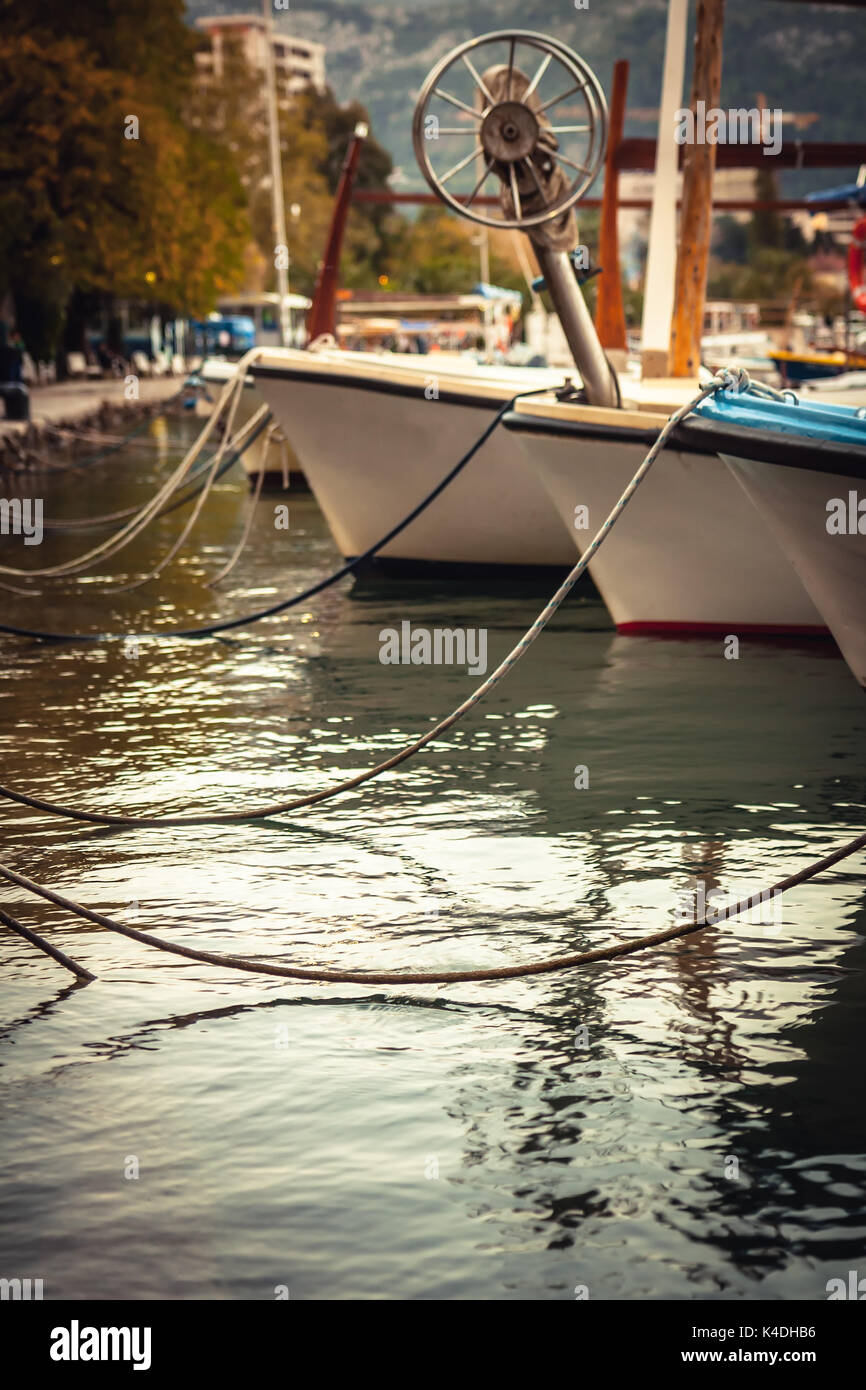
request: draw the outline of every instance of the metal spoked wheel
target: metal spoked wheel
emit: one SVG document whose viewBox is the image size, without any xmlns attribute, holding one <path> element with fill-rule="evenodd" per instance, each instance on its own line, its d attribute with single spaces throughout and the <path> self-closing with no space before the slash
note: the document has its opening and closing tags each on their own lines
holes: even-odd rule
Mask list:
<svg viewBox="0 0 866 1390">
<path fill-rule="evenodd" d="M 444 204 L 485 227 L 525 231 L 559 217 L 584 197 L 602 165 L 606 138 L 607 110 L 603 90 L 586 62 L 559 41 L 530 31 L 497 31 L 462 43 L 435 66 L 423 85 L 413 117 L 413 145 L 424 178 Z M 488 216 L 476 202 L 492 174 L 498 174 L 509 190 L 514 217 Z M 548 201 L 543 170 L 553 161 L 565 176 L 565 188 Z M 527 211 L 519 189 L 524 186 L 524 199 L 533 203 Z M 526 199 L 526 186 L 529 179 L 531 199 Z"/>
</svg>

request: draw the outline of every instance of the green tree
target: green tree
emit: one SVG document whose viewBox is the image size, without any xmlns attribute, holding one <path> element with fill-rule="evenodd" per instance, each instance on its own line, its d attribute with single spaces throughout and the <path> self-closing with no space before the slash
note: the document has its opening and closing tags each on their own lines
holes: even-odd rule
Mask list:
<svg viewBox="0 0 866 1390">
<path fill-rule="evenodd" d="M 369 119 L 363 107 L 356 103 L 340 108 L 330 91 L 321 94 L 310 86 L 279 112 L 280 141 L 292 288 L 309 294 L 313 288 L 333 209 L 333 200 L 348 144 L 356 124 Z M 248 256 L 250 275 L 269 289 L 276 288 L 270 159 L 267 121 L 260 75 L 250 70 L 238 42 L 224 41 L 220 82 L 200 85 L 192 95 L 192 118 L 196 127 L 220 145 L 237 170 L 246 195 L 253 240 Z M 381 273 L 385 247 L 396 221 L 387 206 L 352 207 L 342 258 L 342 277 L 345 284 L 368 284 Z M 362 147 L 354 187 L 385 187 L 391 168 L 390 158 L 370 135 Z M 301 209 L 297 217 L 291 216 L 293 207 Z"/>
<path fill-rule="evenodd" d="M 151 5 L 91 0 L 58 14 L 55 35 L 33 32 L 32 15 L 1 0 L 4 26 L 0 43 L 0 123 L 6 136 L 0 146 L 0 289 L 14 289 L 20 317 L 32 326 L 34 351 L 43 356 L 57 348 L 66 317 L 65 346 L 81 345 L 85 313 L 118 297 L 141 300 L 174 313 L 203 312 L 239 278 L 247 226 L 242 191 L 233 169 L 201 133 L 187 129 L 177 112 L 185 80 L 191 82 L 193 58 L 184 25 L 177 51 L 167 52 L 160 16 L 166 21 L 169 39 L 180 8 L 173 0 L 157 0 Z"/>
<path fill-rule="evenodd" d="M 194 73 L 192 56 L 199 40 L 185 22 L 185 0 L 81 0 L 53 7 L 49 21 L 43 6 L 21 4 L 19 0 L 0 0 L 0 32 L 11 39 L 29 35 L 45 46 L 47 32 L 55 40 L 67 38 L 79 42 L 97 68 L 133 77 L 137 91 L 147 90 L 161 106 L 177 115 L 186 105 Z"/>
<path fill-rule="evenodd" d="M 442 207 L 433 205 L 424 207 L 414 220 L 401 220 L 390 241 L 386 271 L 392 289 L 416 293 L 466 293 L 480 278 L 478 238 L 479 229 Z M 523 291 L 525 284 L 509 234 L 491 232 L 489 254 L 491 282 L 498 285 Z"/>
<path fill-rule="evenodd" d="M 812 280 L 806 262 L 796 254 L 781 249 L 763 248 L 754 252 L 746 266 L 712 266 L 709 281 L 709 292 L 712 297 L 756 301 L 785 300 L 790 296 L 794 284 L 799 282 L 802 294 L 811 292 Z"/>
<path fill-rule="evenodd" d="M 714 223 L 712 242 L 713 255 L 721 262 L 741 265 L 747 262 L 749 247 L 749 229 L 747 224 L 730 215 L 717 217 Z"/>
<path fill-rule="evenodd" d="M 783 227 L 782 220 L 778 212 L 771 209 L 757 209 L 753 214 L 749 228 L 749 245 L 752 252 L 764 248 L 776 250 L 783 247 Z M 771 169 L 760 168 L 756 176 L 755 191 L 756 200 L 768 202 L 779 200 L 777 176 Z"/>
<path fill-rule="evenodd" d="M 343 257 L 342 278 L 346 285 L 356 287 L 375 282 L 380 275 L 387 272 L 392 244 L 402 234 L 404 219 L 386 203 L 354 203 L 350 209 Z M 356 101 L 340 106 L 329 87 L 321 94 L 309 88 L 299 103 L 299 119 L 322 133 L 324 142 L 316 161 L 317 172 L 323 177 L 331 197 L 336 192 L 344 159 L 355 127 L 360 123 L 370 126 L 370 117 L 366 108 Z M 362 146 L 355 173 L 354 186 L 356 190 L 383 191 L 388 188 L 388 179 L 393 170 L 392 157 L 369 132 Z"/>
</svg>

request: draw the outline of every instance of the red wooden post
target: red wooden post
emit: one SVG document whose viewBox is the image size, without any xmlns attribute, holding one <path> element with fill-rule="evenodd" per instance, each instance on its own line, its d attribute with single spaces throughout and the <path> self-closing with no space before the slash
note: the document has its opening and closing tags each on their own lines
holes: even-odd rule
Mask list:
<svg viewBox="0 0 866 1390">
<path fill-rule="evenodd" d="M 336 296 L 341 250 L 355 173 L 362 146 L 368 132 L 367 126 L 360 122 L 355 128 L 343 163 L 324 255 L 317 273 L 312 303 L 307 320 L 307 334 L 310 341 L 323 334 L 336 335 Z"/>
<path fill-rule="evenodd" d="M 598 281 L 595 321 L 600 341 L 606 349 L 625 350 L 627 346 L 625 319 L 620 276 L 617 221 L 618 201 L 618 171 L 617 161 L 623 133 L 629 69 L 629 62 L 620 59 L 614 67 L 600 228 L 599 259 L 603 272 Z"/>
</svg>

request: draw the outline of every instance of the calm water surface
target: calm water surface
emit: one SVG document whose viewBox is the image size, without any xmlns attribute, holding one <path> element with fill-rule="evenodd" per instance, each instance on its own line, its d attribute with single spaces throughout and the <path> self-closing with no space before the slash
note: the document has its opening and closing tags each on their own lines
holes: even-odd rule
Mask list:
<svg viewBox="0 0 866 1390">
<path fill-rule="evenodd" d="M 321 986 L 229 973 L 152 951 L 6 888 L 11 910 L 98 974 L 86 989 L 2 927 L 0 1275 L 43 1277 L 46 1298 L 271 1298 L 280 1284 L 295 1298 L 571 1299 L 580 1284 L 596 1299 L 824 1299 L 826 1281 L 866 1261 L 866 1145 L 861 1056 L 866 1026 L 866 903 L 861 860 L 786 895 L 779 925 L 732 921 L 685 946 L 526 981 L 401 989 Z M 74 899 L 181 943 L 326 967 L 442 969 L 504 964 L 591 947 L 661 928 L 690 885 L 752 890 L 790 873 L 861 830 L 866 822 L 866 702 L 832 647 L 743 645 L 739 661 L 724 661 L 720 643 L 618 638 L 597 601 L 573 600 L 496 693 L 433 748 L 361 792 L 278 821 L 210 829 L 103 831 L 2 805 L 4 861 Z M 543 588 L 484 594 L 478 587 L 369 582 L 330 591 L 305 608 L 218 641 L 46 646 L 2 638 L 3 781 L 51 799 L 133 812 L 235 807 L 309 791 L 385 758 L 464 698 L 477 682 L 462 669 L 381 666 L 378 632 L 399 622 L 488 628 L 491 668 L 542 606 Z M 135 593 L 2 597 L 12 621 L 121 633 L 252 610 L 313 581 L 335 566 L 335 547 L 312 498 L 292 495 L 290 532 L 274 528 L 274 496 L 260 501 L 250 544 L 231 577 L 215 591 L 206 584 L 234 550 L 250 502 L 237 470 L 221 481 L 191 544 L 160 580 Z M 109 464 L 42 483 L 47 515 L 83 515 L 145 499 L 194 425 L 187 421 L 155 422 Z M 160 523 L 101 577 L 135 578 L 163 552 L 180 525 L 178 513 Z M 82 550 L 84 541 L 54 538 L 25 556 L 47 563 Z M 590 788 L 574 790 L 575 766 L 588 767 Z"/>
</svg>

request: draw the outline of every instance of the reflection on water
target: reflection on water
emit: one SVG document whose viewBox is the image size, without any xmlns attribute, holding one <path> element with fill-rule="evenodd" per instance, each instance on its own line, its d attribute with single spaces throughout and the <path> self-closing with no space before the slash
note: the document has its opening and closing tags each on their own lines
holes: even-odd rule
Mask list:
<svg viewBox="0 0 866 1390">
<path fill-rule="evenodd" d="M 824 1298 L 826 1281 L 863 1262 L 866 1127 L 857 1082 L 866 1016 L 862 863 L 852 862 L 786 896 L 780 924 L 728 923 L 681 946 L 571 973 L 498 984 L 383 991 L 233 975 L 151 952 L 9 890 L 11 909 L 99 975 L 94 986 L 72 987 L 54 965 L 3 930 L 3 1102 L 2 1274 L 44 1278 L 46 1297 L 270 1297 L 281 1283 L 296 1297 L 572 1298 L 577 1284 L 607 1298 Z M 721 644 L 617 638 L 594 601 L 573 601 L 503 685 L 469 719 L 405 767 L 358 793 L 275 823 L 189 830 L 101 831 L 4 806 L 4 857 L 13 867 L 139 927 L 202 946 L 322 965 L 416 969 L 511 963 L 606 942 L 660 927 L 689 887 L 753 890 L 798 868 L 863 828 L 866 704 L 831 648 L 742 645 L 739 662 L 722 660 Z M 343 585 L 284 617 L 219 641 L 61 646 L 2 643 L 3 780 L 63 802 L 133 810 L 236 806 L 312 789 L 383 758 L 455 705 L 474 685 L 463 669 L 381 666 L 378 631 L 399 622 L 488 627 L 491 666 L 536 614 L 542 594 L 389 582 Z M 235 547 L 248 505 L 244 480 L 234 472 L 221 481 L 191 544 L 158 583 L 136 594 L 100 596 L 97 585 L 33 600 L 4 596 L 10 620 L 122 633 L 259 607 L 318 578 L 335 563 L 335 550 L 311 497 L 290 496 L 291 531 L 274 527 L 274 497 L 259 502 L 249 549 L 219 591 L 206 586 Z M 46 515 L 84 515 L 143 499 L 191 426 L 174 422 L 103 466 L 46 484 Z M 143 574 L 178 533 L 176 514 L 119 557 L 111 577 Z M 40 564 L 77 553 L 82 541 L 54 537 L 38 551 Z M 575 766 L 589 768 L 589 789 L 574 790 Z"/>
</svg>

